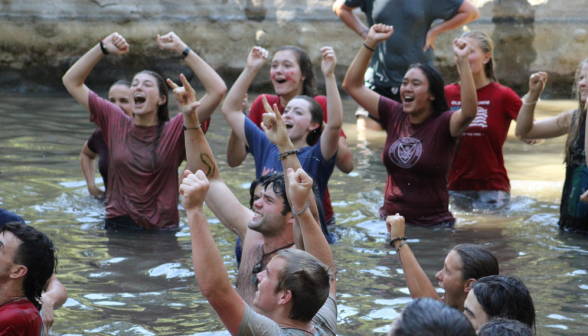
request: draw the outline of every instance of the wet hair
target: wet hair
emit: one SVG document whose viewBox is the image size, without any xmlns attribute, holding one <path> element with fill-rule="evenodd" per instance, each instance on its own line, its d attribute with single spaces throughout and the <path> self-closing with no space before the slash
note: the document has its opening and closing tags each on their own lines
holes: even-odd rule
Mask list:
<svg viewBox="0 0 588 336">
<path fill-rule="evenodd" d="M 463 313 L 438 300 L 430 298 L 421 298 L 414 300 L 408 304 L 388 334 L 390 336 L 410 336 L 414 335 L 425 336 L 475 336 L 476 334 L 471 324 Z"/>
<path fill-rule="evenodd" d="M 148 70 L 144 70 L 134 75 L 141 74 L 146 74 L 151 76 L 155 78 L 158 89 L 160 96 L 165 96 L 166 98 L 164 103 L 158 106 L 157 112 L 158 122 L 158 128 L 156 136 L 154 142 L 152 156 L 152 168 L 155 169 L 156 153 L 163 128 L 166 122 L 170 120 L 169 113 L 168 104 L 169 98 L 169 94 L 167 85 L 163 78 L 157 73 L 153 71 Z"/>
<path fill-rule="evenodd" d="M 484 53 L 491 53 L 490 58 L 488 62 L 484 66 L 484 71 L 487 78 L 494 82 L 497 82 L 494 71 L 493 60 L 493 54 L 494 44 L 491 38 L 483 32 L 479 31 L 470 31 L 462 34 L 460 38 L 464 39 L 465 38 L 472 38 L 477 40 L 480 47 Z"/>
<path fill-rule="evenodd" d="M 15 253 L 13 261 L 16 264 L 22 265 L 27 268 L 27 272 L 24 276 L 23 281 L 23 288 L 26 298 L 40 310 L 42 306 L 41 295 L 46 284 L 53 274 L 56 268 L 58 261 L 52 241 L 47 235 L 33 227 L 20 222 L 10 222 L 3 225 L 0 229 L 0 234 L 6 232 L 10 232 L 21 241 Z"/>
<path fill-rule="evenodd" d="M 285 266 L 281 269 L 275 289 L 275 293 L 289 290 L 292 295 L 292 306 L 288 318 L 297 321 L 306 322 L 310 322 L 312 319 L 325 303 L 329 295 L 330 283 L 332 279 L 328 267 L 315 257 L 305 251 L 294 249 L 285 249 L 279 251 L 276 256 L 285 260 L 286 262 Z"/>
<path fill-rule="evenodd" d="M 323 128 L 324 112 L 320 104 L 313 98 L 309 96 L 305 95 L 300 95 L 293 98 L 294 99 L 300 99 L 304 100 L 310 104 L 309 111 L 311 115 L 311 123 L 318 123 L 319 127 L 309 133 L 306 139 L 307 144 L 310 146 L 314 146 L 318 141 L 322 133 Z"/>
<path fill-rule="evenodd" d="M 253 207 L 253 203 L 255 202 L 254 197 L 255 190 L 257 186 L 262 185 L 263 186 L 265 181 L 275 174 L 280 174 L 274 172 L 274 173 L 262 176 L 255 180 L 251 183 L 249 193 L 250 191 L 250 200 L 249 205 L 250 203 L 250 209 L 254 208 Z"/>
<path fill-rule="evenodd" d="M 301 75 L 305 78 L 303 82 L 303 89 L 302 94 L 308 96 L 313 97 L 317 95 L 316 84 L 316 78 L 312 64 L 309 56 L 305 50 L 299 47 L 295 46 L 288 45 L 279 48 L 276 52 L 285 51 L 292 51 L 296 55 L 297 61 L 301 71 Z"/>
<path fill-rule="evenodd" d="M 109 90 L 113 88 L 112 87 L 119 85 L 121 85 L 126 86 L 130 88 L 131 87 L 131 83 L 129 81 L 125 80 L 118 80 L 110 86 Z"/>
<path fill-rule="evenodd" d="M 489 320 L 496 318 L 514 319 L 527 325 L 533 329 L 535 326 L 535 317 L 536 319 L 534 304 L 531 296 L 527 288 L 521 280 L 513 276 L 503 276 L 497 275 L 495 276 L 489 276 L 481 278 L 471 285 L 474 294 L 479 304 L 481 305 Z"/>
<path fill-rule="evenodd" d="M 501 318 L 496 318 L 482 325 L 479 329 L 477 333 L 478 336 L 492 336 L 496 335 L 507 336 L 533 336 L 535 335 L 532 329 L 527 325 L 523 323 L 516 320 L 507 319 Z"/>
<path fill-rule="evenodd" d="M 488 276 L 495 275 L 499 275 L 499 265 L 497 260 L 493 253 L 481 245 L 467 244 L 461 244 L 454 247 L 451 249 L 459 254 L 462 264 L 462 280 L 465 281 L 469 279 L 479 279 Z"/>
<path fill-rule="evenodd" d="M 423 72 L 427 78 L 429 84 L 429 88 L 428 92 L 435 98 L 432 102 L 433 113 L 437 116 L 449 110 L 449 108 L 445 96 L 445 84 L 443 78 L 439 72 L 436 68 L 430 65 L 426 64 L 417 63 L 413 64 L 409 67 L 409 70 L 417 68 Z"/>
<path fill-rule="evenodd" d="M 283 173 L 273 173 L 275 174 L 268 175 L 267 179 L 262 183 L 264 190 L 268 188 L 271 184 L 273 190 L 275 194 L 283 198 L 285 200 L 283 201 L 284 207 L 281 213 L 284 217 L 285 216 L 292 211 L 287 197 L 285 181 Z"/>
<path fill-rule="evenodd" d="M 587 111 L 586 102 L 582 102 L 580 93 L 578 88 L 580 79 L 579 79 L 582 67 L 588 63 L 588 58 L 582 61 L 578 66 L 576 70 L 575 79 L 573 90 L 573 94 L 578 100 L 578 108 L 573 117 L 568 135 L 565 146 L 565 158 L 564 162 L 569 165 L 571 162 L 571 154 L 575 149 L 575 143 L 579 135 L 581 126 L 585 123 L 586 119 L 586 115 Z"/>
</svg>

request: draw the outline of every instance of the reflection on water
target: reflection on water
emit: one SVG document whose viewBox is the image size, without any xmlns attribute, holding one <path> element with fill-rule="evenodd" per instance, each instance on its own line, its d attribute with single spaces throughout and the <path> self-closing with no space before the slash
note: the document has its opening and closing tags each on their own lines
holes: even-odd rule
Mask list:
<svg viewBox="0 0 588 336">
<path fill-rule="evenodd" d="M 0 206 L 20 214 L 28 223 L 48 233 L 59 250 L 59 277 L 69 290 L 70 298 L 62 309 L 56 311 L 55 335 L 224 335 L 223 326 L 197 288 L 192 269 L 189 233 L 184 213 L 179 231 L 158 233 L 146 232 L 115 233 L 101 230 L 104 207 L 88 195 L 78 161 L 81 146 L 94 129 L 86 113 L 70 97 L 1 94 L 0 101 Z M 451 246 L 462 243 L 484 244 L 497 254 L 502 273 L 521 277 L 531 290 L 538 312 L 538 332 L 543 335 L 583 334 L 588 316 L 588 240 L 582 236 L 558 232 L 557 228 L 558 208 L 563 178 L 563 138 L 548 141 L 534 148 L 519 142 L 511 133 L 505 146 L 505 159 L 512 182 L 512 204 L 500 213 L 457 213 L 456 230 L 442 229 L 406 228 L 412 248 L 431 280 L 442 266 L 444 258 Z M 386 244 L 388 239 L 384 224 L 376 219 L 382 202 L 386 173 L 380 159 L 385 135 L 355 131 L 353 114 L 356 104 L 345 100 L 345 130 L 355 157 L 355 171 L 349 175 L 335 172 L 330 183 L 331 195 L 339 224 L 332 230 L 340 237 L 333 249 L 338 269 L 339 335 L 362 335 L 387 332 L 390 324 L 410 299 L 400 264 L 395 254 Z M 208 137 L 222 170 L 224 179 L 245 205 L 248 201 L 248 183 L 254 176 L 254 166 L 251 158 L 239 169 L 227 169 L 225 151 L 229 128 L 220 113 L 215 113 Z M 211 227 L 230 275 L 234 280 L 236 264 L 233 255 L 235 237 L 209 212 Z M 541 102 L 538 118 L 543 118 L 574 107 L 574 102 Z"/>
</svg>

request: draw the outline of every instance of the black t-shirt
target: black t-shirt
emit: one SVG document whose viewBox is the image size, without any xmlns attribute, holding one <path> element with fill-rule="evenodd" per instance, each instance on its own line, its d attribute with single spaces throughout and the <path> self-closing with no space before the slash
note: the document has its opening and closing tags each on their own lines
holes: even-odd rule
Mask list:
<svg viewBox="0 0 588 336">
<path fill-rule="evenodd" d="M 427 63 L 432 65 L 434 57 L 434 51 L 430 47 L 426 52 L 422 51 L 426 42 L 426 35 L 433 22 L 439 19 L 446 21 L 456 15 L 457 11 L 462 4 L 464 0 L 345 0 L 345 5 L 352 8 L 360 7 L 366 15 L 369 26 L 380 23 L 394 26 L 394 34 L 386 41 L 379 44 L 371 59 L 371 65 L 365 76 L 367 86 L 390 87 L 400 86 L 403 78 L 410 65 L 416 63 Z"/>
</svg>

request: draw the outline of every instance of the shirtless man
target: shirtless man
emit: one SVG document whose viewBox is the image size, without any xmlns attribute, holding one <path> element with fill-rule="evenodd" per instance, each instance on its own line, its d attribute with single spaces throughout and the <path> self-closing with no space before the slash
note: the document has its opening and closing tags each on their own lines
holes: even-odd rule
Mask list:
<svg viewBox="0 0 588 336">
<path fill-rule="evenodd" d="M 181 111 L 186 111 L 184 123 L 188 169 L 193 172 L 201 170 L 205 173 L 210 185 L 205 201 L 208 206 L 223 224 L 243 240 L 243 253 L 236 284 L 238 293 L 248 305 L 252 307 L 258 282 L 257 274 L 261 272 L 278 251 L 294 247 L 296 229 L 296 248 L 304 249 L 302 238 L 298 230 L 293 227 L 295 219 L 286 194 L 286 183 L 283 174 L 278 174 L 267 181 L 261 198 L 253 203 L 254 211 L 243 206 L 223 181 L 212 152 L 203 134 L 200 130 L 198 116 L 194 113 L 189 113 L 197 104 L 194 91 L 182 75 L 183 88 L 168 80 L 168 82 L 173 89 Z M 288 136 L 287 130 L 280 113 L 276 113 L 272 119 L 275 125 L 265 132 L 269 140 L 277 146 L 280 153 L 295 150 Z M 301 166 L 296 155 L 289 155 L 282 161 L 284 171 L 291 167 L 296 172 Z M 310 203 L 310 211 L 318 222 L 318 213 L 315 201 Z M 266 111 L 272 111 L 270 105 L 265 101 Z"/>
</svg>

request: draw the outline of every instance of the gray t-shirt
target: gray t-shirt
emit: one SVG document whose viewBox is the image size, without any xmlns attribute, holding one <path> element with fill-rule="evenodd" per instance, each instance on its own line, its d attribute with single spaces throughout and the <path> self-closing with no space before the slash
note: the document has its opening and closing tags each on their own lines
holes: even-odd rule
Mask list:
<svg viewBox="0 0 588 336">
<path fill-rule="evenodd" d="M 400 86 L 403 78 L 410 65 L 416 63 L 423 63 L 432 64 L 434 57 L 434 51 L 430 47 L 426 52 L 422 52 L 426 42 L 426 35 L 433 22 L 439 19 L 446 21 L 456 15 L 457 11 L 462 4 L 464 0 L 345 0 L 345 5 L 352 8 L 360 7 L 366 15 L 369 26 L 380 23 L 394 26 L 393 36 L 385 42 L 379 44 L 371 59 L 371 65 L 365 75 L 366 85 L 372 89 L 376 86 L 384 88 Z"/>
<path fill-rule="evenodd" d="M 278 324 L 272 320 L 255 312 L 247 305 L 245 314 L 239 330 L 239 336 L 279 336 L 311 336 L 311 334 L 302 330 L 287 328 L 280 328 Z M 336 336 L 337 312 L 337 307 L 335 297 L 330 294 L 323 306 L 314 317 L 311 322 L 317 331 L 314 336 Z"/>
</svg>

